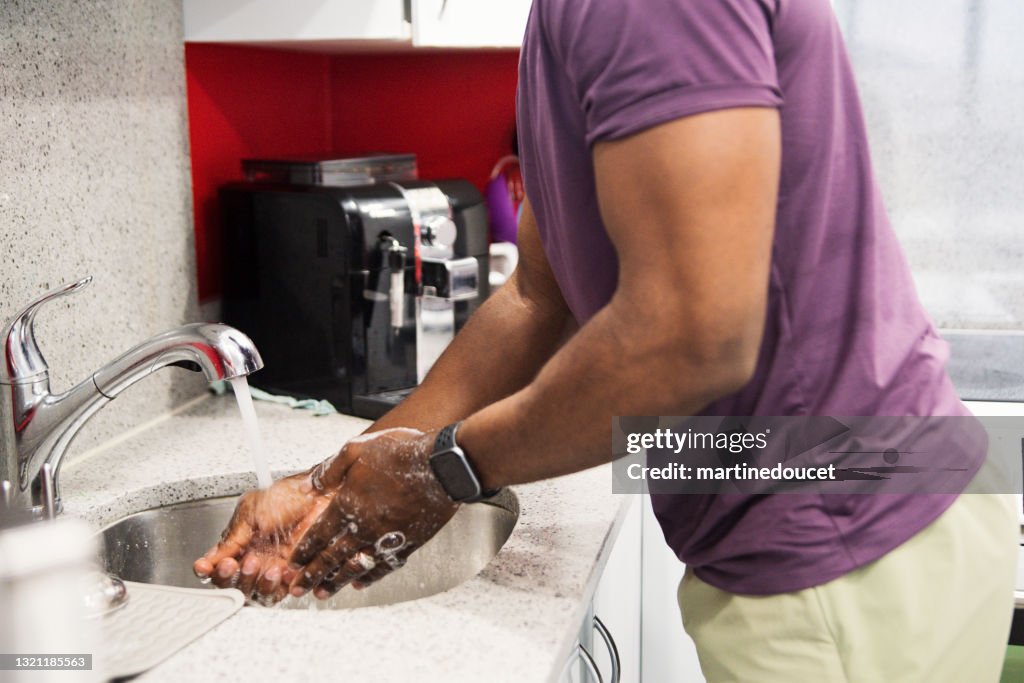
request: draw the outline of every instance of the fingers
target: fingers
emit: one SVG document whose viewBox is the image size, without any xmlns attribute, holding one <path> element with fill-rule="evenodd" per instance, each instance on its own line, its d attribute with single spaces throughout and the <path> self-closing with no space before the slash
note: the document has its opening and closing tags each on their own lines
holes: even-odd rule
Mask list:
<svg viewBox="0 0 1024 683">
<path fill-rule="evenodd" d="M 241 553 L 241 547 L 236 545 L 231 547 L 224 547 L 223 542 L 211 549 L 206 555 L 195 562 L 193 566 L 194 573 L 200 578 L 210 578 L 217 587 L 233 587 L 232 577 L 241 570 L 237 559 Z"/>
<path fill-rule="evenodd" d="M 240 568 L 238 562 L 233 558 L 225 558 L 218 563 L 211 577 L 213 584 L 220 588 L 226 588 L 235 587 L 238 582 L 240 574 Z"/>
<path fill-rule="evenodd" d="M 235 532 L 231 537 L 216 544 L 201 558 L 194 563 L 193 568 L 195 574 L 201 578 L 205 578 L 211 576 L 218 565 L 226 559 L 238 559 L 246 545 L 251 539 L 251 529 L 246 523 L 244 532 Z"/>
<path fill-rule="evenodd" d="M 254 600 L 264 606 L 272 606 L 289 596 L 289 580 L 294 574 L 290 574 L 283 560 L 279 560 L 266 569 L 257 582 Z"/>
<path fill-rule="evenodd" d="M 352 582 L 352 586 L 357 590 L 362 590 L 383 578 L 394 571 L 392 567 L 385 563 L 378 563 L 375 568 Z"/>
<path fill-rule="evenodd" d="M 310 472 L 310 478 L 313 488 L 319 491 L 323 491 L 334 488 L 340 485 L 348 470 L 358 457 L 359 448 L 346 444 L 339 452 L 313 468 Z"/>
<path fill-rule="evenodd" d="M 282 589 L 282 579 L 284 571 L 283 564 L 274 562 L 261 575 L 256 583 L 256 592 L 264 599 L 271 602 L 276 602 L 285 597 L 286 591 Z"/>
<path fill-rule="evenodd" d="M 194 563 L 193 567 L 195 574 L 201 578 L 213 576 L 215 584 L 219 574 L 219 565 L 226 559 L 238 559 L 244 549 L 252 539 L 253 530 L 247 518 L 247 513 L 242 511 L 248 508 L 248 498 L 243 498 L 239 504 L 220 542 L 216 544 L 201 558 Z"/>
<path fill-rule="evenodd" d="M 408 558 L 417 547 L 415 544 L 409 544 L 401 550 L 393 554 L 389 557 L 379 557 L 375 568 L 351 583 L 356 590 L 361 590 L 378 581 L 394 571 L 403 567 L 406 563 Z"/>
<path fill-rule="evenodd" d="M 350 582 L 363 576 L 374 569 L 378 565 L 367 548 L 357 553 L 349 559 L 338 569 L 329 571 L 314 591 L 315 598 L 323 600 L 332 596 L 339 590 Z"/>
<path fill-rule="evenodd" d="M 244 556 L 240 566 L 240 576 L 237 587 L 247 598 L 251 597 L 261 573 L 261 558 L 254 553 L 250 552 Z"/>
<path fill-rule="evenodd" d="M 215 566 L 212 562 L 204 557 L 194 561 L 193 570 L 196 576 L 200 578 L 207 578 L 213 573 Z"/>
<path fill-rule="evenodd" d="M 295 573 L 287 569 L 286 563 L 282 558 L 278 558 L 258 555 L 254 553 L 247 553 L 239 566 L 239 570 L 234 577 L 235 586 L 249 599 L 265 605 L 271 605 L 288 596 L 288 585 L 284 580 L 293 578 Z M 226 581 L 230 582 L 232 577 L 226 577 Z"/>
<path fill-rule="evenodd" d="M 298 573 L 291 586 L 290 592 L 294 597 L 299 597 L 318 586 L 328 574 L 337 572 L 352 560 L 363 544 L 355 538 L 342 534 L 333 537 L 324 550 L 309 562 Z"/>
<path fill-rule="evenodd" d="M 333 539 L 339 539 L 342 532 L 347 533 L 350 529 L 350 521 L 340 507 L 332 502 L 333 503 L 311 524 L 293 550 L 290 559 L 291 565 L 300 567 L 308 565 L 324 550 Z"/>
</svg>

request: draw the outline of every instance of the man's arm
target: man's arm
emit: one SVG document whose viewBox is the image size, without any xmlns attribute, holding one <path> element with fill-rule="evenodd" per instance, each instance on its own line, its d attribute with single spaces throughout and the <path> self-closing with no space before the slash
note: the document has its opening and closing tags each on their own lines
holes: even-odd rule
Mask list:
<svg viewBox="0 0 1024 683">
<path fill-rule="evenodd" d="M 488 489 L 577 471 L 609 460 L 613 415 L 694 414 L 712 401 L 741 389 L 755 368 L 764 323 L 780 161 L 780 128 L 776 109 L 746 108 L 706 113 L 669 122 L 618 141 L 598 143 L 593 152 L 600 211 L 619 258 L 619 285 L 611 301 L 550 359 L 530 385 L 465 419 L 458 437 Z"/>
<path fill-rule="evenodd" d="M 543 251 L 532 211 L 528 203 L 524 207 L 518 230 L 519 263 L 515 271 L 507 282 L 479 308 L 437 361 L 420 386 L 401 404 L 376 421 L 366 432 L 398 427 L 428 431 L 462 419 L 483 407 L 507 397 L 527 385 L 555 351 L 573 322 Z"/>
</svg>

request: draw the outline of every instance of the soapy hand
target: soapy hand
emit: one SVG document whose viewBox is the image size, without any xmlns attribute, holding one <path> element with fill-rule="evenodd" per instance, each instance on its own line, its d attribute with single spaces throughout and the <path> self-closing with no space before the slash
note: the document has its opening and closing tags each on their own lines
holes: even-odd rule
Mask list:
<svg viewBox="0 0 1024 683">
<path fill-rule="evenodd" d="M 194 564 L 195 573 L 221 587 L 237 587 L 248 597 L 256 597 L 265 603 L 278 602 L 290 593 L 298 597 L 310 591 L 319 599 L 326 599 L 351 582 L 357 588 L 371 584 L 405 563 L 407 556 L 428 540 L 449 520 L 457 509 L 435 478 L 427 462 L 437 434 L 407 429 L 391 429 L 360 436 L 348 442 L 336 455 L 307 472 L 275 482 L 269 489 L 250 492 L 243 496 L 220 542 Z"/>
<path fill-rule="evenodd" d="M 194 571 L 200 578 L 210 578 L 217 587 L 237 587 L 249 598 L 259 594 L 266 601 L 276 602 L 286 596 L 296 573 L 288 569 L 288 559 L 294 547 L 295 540 L 299 539 L 328 506 L 332 493 L 314 488 L 310 471 L 277 481 L 267 489 L 249 492 L 242 497 L 220 542 L 194 563 Z"/>
<path fill-rule="evenodd" d="M 311 590 L 318 599 L 326 599 L 350 582 L 357 588 L 371 584 L 404 564 L 407 557 L 437 533 L 453 516 L 458 506 L 450 500 L 431 470 L 428 461 L 437 432 L 425 433 L 409 429 L 390 429 L 357 437 L 346 444 L 338 454 L 311 471 L 312 486 L 329 502 L 292 550 L 290 569 L 296 573 L 290 587 L 291 595 L 300 596 Z"/>
</svg>

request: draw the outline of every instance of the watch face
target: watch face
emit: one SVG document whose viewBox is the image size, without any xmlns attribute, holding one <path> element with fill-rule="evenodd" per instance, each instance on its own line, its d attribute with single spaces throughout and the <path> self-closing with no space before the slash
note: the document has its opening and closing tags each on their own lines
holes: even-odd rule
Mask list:
<svg viewBox="0 0 1024 683">
<path fill-rule="evenodd" d="M 480 486 L 463 455 L 456 451 L 445 451 L 433 455 L 430 459 L 430 464 L 437 478 L 452 500 L 458 501 L 478 498 L 481 492 Z"/>
</svg>

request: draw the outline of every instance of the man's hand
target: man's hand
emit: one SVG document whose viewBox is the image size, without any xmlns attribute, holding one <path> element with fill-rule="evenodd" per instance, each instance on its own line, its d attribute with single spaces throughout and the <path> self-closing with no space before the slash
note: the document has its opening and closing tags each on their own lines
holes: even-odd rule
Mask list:
<svg viewBox="0 0 1024 683">
<path fill-rule="evenodd" d="M 267 490 L 254 491 L 243 496 L 220 542 L 194 564 L 196 575 L 211 578 L 218 587 L 237 587 L 248 597 L 258 597 L 265 602 L 278 602 L 290 593 L 298 597 L 312 590 L 317 598 L 326 599 L 351 582 L 358 588 L 370 584 L 404 564 L 409 554 L 429 540 L 452 516 L 457 508 L 436 480 L 427 461 L 437 434 L 407 429 L 389 429 L 360 436 L 347 443 L 339 453 L 308 472 L 280 480 Z"/>
<path fill-rule="evenodd" d="M 403 565 L 408 556 L 432 537 L 451 519 L 457 508 L 437 481 L 428 462 L 437 432 L 425 433 L 409 429 L 389 429 L 359 436 L 347 443 L 340 453 L 314 470 L 311 477 L 314 488 L 330 502 L 292 551 L 290 568 L 297 573 L 291 584 L 291 595 L 300 596 L 312 590 L 317 598 L 326 599 L 350 582 L 364 587 Z"/>
<path fill-rule="evenodd" d="M 287 561 L 296 542 L 328 506 L 332 492 L 316 489 L 310 471 L 277 481 L 268 489 L 249 492 L 242 497 L 220 542 L 194 563 L 194 571 L 198 577 L 211 579 L 219 587 L 238 587 L 248 598 L 259 594 L 266 600 L 275 602 L 286 596 L 295 572 L 289 570 Z"/>
</svg>

